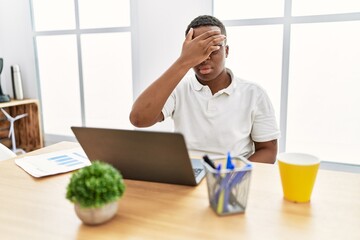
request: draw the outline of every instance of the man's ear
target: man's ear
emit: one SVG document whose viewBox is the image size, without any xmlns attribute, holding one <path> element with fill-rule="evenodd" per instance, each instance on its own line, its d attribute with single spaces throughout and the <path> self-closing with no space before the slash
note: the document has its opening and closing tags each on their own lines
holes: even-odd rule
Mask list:
<svg viewBox="0 0 360 240">
<path fill-rule="evenodd" d="M 227 44 L 225 47 L 226 56 L 225 54 L 226 59 L 227 58 L 229 53 L 229 47 Z"/>
</svg>

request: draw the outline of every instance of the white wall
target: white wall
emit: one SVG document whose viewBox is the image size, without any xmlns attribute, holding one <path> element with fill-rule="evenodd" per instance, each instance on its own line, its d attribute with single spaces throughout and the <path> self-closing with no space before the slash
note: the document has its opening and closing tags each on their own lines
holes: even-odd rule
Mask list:
<svg viewBox="0 0 360 240">
<path fill-rule="evenodd" d="M 29 8 L 29 0 L 0 0 L 0 55 L 4 60 L 4 67 L 2 75 L 2 86 L 4 93 L 8 94 L 12 96 L 13 92 L 11 82 L 11 75 L 10 66 L 14 64 L 19 64 L 22 76 L 24 96 L 26 98 L 38 98 L 38 89 L 36 75 L 35 59 L 34 52 L 32 35 L 31 20 Z"/>
</svg>

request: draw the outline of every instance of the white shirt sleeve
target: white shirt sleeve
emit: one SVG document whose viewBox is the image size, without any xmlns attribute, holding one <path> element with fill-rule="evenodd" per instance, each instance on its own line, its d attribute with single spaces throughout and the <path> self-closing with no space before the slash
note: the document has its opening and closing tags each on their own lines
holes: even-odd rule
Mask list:
<svg viewBox="0 0 360 240">
<path fill-rule="evenodd" d="M 264 142 L 269 141 L 280 138 L 280 133 L 275 116 L 275 113 L 271 102 L 269 98 L 266 93 L 267 92 L 262 91 L 258 99 L 256 109 L 255 108 L 254 120 L 252 129 L 251 134 L 253 141 L 258 142 Z"/>
<path fill-rule="evenodd" d="M 164 114 L 164 119 L 165 119 L 170 116 L 172 116 L 175 109 L 175 104 L 176 100 L 175 102 L 176 97 L 175 96 L 175 92 L 173 92 L 169 97 L 166 102 L 162 110 L 163 116 Z"/>
</svg>

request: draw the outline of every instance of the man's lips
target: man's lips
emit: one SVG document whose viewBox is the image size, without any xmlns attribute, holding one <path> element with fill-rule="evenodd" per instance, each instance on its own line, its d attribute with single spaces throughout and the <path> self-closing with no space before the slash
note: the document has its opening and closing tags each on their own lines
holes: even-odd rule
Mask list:
<svg viewBox="0 0 360 240">
<path fill-rule="evenodd" d="M 199 68 L 199 72 L 202 74 L 207 74 L 211 72 L 212 70 L 213 69 L 209 66 L 202 66 L 200 67 Z"/>
</svg>

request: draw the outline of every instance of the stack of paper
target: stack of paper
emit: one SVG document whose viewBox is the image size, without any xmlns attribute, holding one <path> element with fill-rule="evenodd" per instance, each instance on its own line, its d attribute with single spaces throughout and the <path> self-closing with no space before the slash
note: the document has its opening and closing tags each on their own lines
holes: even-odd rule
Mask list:
<svg viewBox="0 0 360 240">
<path fill-rule="evenodd" d="M 86 166 L 91 165 L 91 163 L 82 149 L 83 148 L 75 148 L 73 149 L 65 150 L 44 154 L 32 156 L 28 156 L 23 158 L 16 159 L 15 163 L 31 175 L 35 177 L 40 177 L 62 173 L 71 171 L 82 168 Z"/>
</svg>

